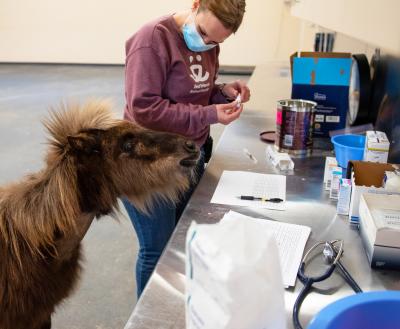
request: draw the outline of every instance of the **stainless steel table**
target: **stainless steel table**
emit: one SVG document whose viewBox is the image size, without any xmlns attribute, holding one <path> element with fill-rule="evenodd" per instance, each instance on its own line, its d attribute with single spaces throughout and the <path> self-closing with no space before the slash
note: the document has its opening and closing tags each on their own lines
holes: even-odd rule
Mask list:
<svg viewBox="0 0 400 329">
<path fill-rule="evenodd" d="M 160 329 L 185 328 L 185 307 L 184 302 L 185 280 L 185 235 L 192 220 L 201 223 L 216 223 L 222 218 L 223 214 L 231 209 L 250 216 L 306 225 L 313 229 L 306 248 L 321 240 L 344 239 L 344 254 L 342 261 L 364 291 L 384 289 L 400 290 L 400 272 L 392 271 L 372 270 L 368 265 L 366 256 L 356 227 L 350 226 L 346 217 L 336 216 L 336 203 L 330 200 L 323 186 L 324 157 L 332 153 L 328 150 L 318 150 L 310 157 L 303 159 L 295 159 L 295 171 L 287 174 L 287 209 L 282 211 L 210 204 L 210 200 L 223 170 L 239 170 L 263 173 L 280 173 L 266 159 L 265 152 L 266 144 L 259 140 L 258 136 L 260 132 L 274 126 L 274 120 L 255 112 L 242 115 L 241 118 L 226 128 L 201 181 L 186 209 L 144 292 L 124 329 Z M 324 306 L 337 299 L 353 293 L 338 274 L 334 274 L 331 278 L 318 285 L 320 291 L 311 293 L 301 307 L 301 320 L 304 325 Z M 288 328 L 292 327 L 291 314 L 295 299 L 302 285 L 298 280 L 295 287 L 285 290 L 285 301 L 288 318 Z M 243 148 L 247 148 L 258 160 L 257 165 L 244 156 Z"/>
</svg>

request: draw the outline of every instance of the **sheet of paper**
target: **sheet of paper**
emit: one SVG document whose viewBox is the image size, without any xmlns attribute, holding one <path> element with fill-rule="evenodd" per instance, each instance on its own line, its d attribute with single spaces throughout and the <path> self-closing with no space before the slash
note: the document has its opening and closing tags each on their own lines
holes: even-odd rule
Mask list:
<svg viewBox="0 0 400 329">
<path fill-rule="evenodd" d="M 234 205 L 281 210 L 285 210 L 286 190 L 286 177 L 282 175 L 273 175 L 239 171 L 224 171 L 221 176 L 219 182 L 210 203 Z M 240 197 L 242 195 L 258 197 L 270 199 L 271 198 L 279 198 L 285 201 L 279 203 L 275 203 L 255 200 L 241 200 Z"/>
<path fill-rule="evenodd" d="M 267 226 L 273 236 L 277 242 L 284 287 L 295 286 L 298 269 L 300 265 L 306 243 L 311 232 L 311 228 L 306 226 L 275 221 L 247 216 L 233 211 L 230 211 L 225 214 L 222 220 L 248 220 L 257 221 L 263 225 Z"/>
</svg>

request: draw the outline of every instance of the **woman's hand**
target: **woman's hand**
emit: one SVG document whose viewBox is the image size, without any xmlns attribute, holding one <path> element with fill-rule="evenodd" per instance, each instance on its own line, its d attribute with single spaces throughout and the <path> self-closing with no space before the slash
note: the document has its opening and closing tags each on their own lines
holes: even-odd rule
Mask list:
<svg viewBox="0 0 400 329">
<path fill-rule="evenodd" d="M 236 101 L 226 104 L 217 104 L 216 106 L 218 122 L 222 124 L 226 125 L 237 119 L 239 117 L 243 110 L 243 105 L 237 106 L 238 105 Z"/>
<path fill-rule="evenodd" d="M 246 84 L 246 83 L 240 80 L 235 81 L 227 84 L 226 83 L 222 89 L 223 94 L 225 94 L 230 99 L 236 99 L 239 93 L 241 96 L 241 100 L 243 103 L 247 102 L 250 98 L 250 90 Z"/>
</svg>

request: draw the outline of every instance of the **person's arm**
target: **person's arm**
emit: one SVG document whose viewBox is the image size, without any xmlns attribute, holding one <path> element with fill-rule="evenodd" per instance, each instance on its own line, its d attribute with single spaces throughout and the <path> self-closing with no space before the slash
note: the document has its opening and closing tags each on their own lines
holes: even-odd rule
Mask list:
<svg viewBox="0 0 400 329">
<path fill-rule="evenodd" d="M 166 131 L 179 134 L 188 137 L 193 138 L 202 134 L 207 129 L 209 125 L 218 122 L 216 105 L 203 106 L 191 104 L 173 103 L 168 99 L 162 97 L 162 87 L 166 82 L 168 71 L 168 63 L 162 58 L 150 47 L 146 47 L 139 49 L 128 55 L 126 62 L 126 74 L 125 78 L 126 98 L 128 111 L 127 116 L 129 116 L 142 126 L 152 129 Z"/>
</svg>

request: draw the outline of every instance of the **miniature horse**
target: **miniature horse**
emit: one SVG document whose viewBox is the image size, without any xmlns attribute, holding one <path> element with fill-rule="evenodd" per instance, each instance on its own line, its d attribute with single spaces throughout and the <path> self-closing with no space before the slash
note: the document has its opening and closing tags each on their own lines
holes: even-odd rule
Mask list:
<svg viewBox="0 0 400 329">
<path fill-rule="evenodd" d="M 81 251 L 80 244 L 94 218 L 115 213 L 118 207 L 117 198 L 126 197 L 138 208 L 147 212 L 154 196 L 176 201 L 181 193 L 187 189 L 200 153 L 196 145 L 181 136 L 147 130 L 129 122 L 115 119 L 107 102 L 93 101 L 81 106 L 63 106 L 57 111 L 53 111 L 44 124 L 50 135 L 45 168 L 16 183 L 0 187 L 0 329 L 42 329 L 51 327 L 51 316 L 56 306 L 74 290 L 81 271 Z"/>
</svg>

